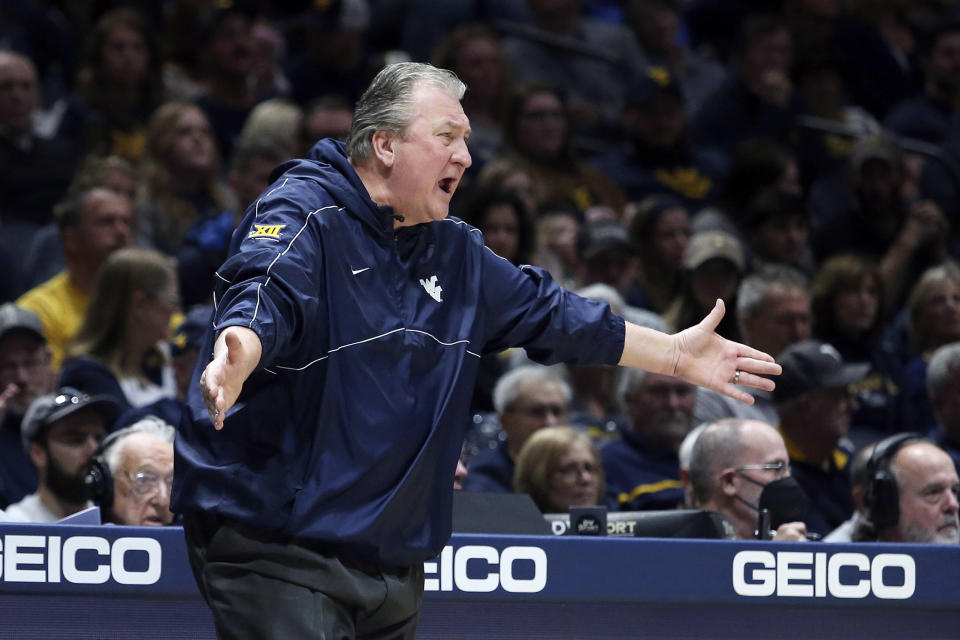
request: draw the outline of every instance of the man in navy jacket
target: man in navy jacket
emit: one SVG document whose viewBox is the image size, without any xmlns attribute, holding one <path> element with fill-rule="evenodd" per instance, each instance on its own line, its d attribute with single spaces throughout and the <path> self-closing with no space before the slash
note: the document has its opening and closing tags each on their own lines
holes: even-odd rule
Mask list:
<svg viewBox="0 0 960 640">
<path fill-rule="evenodd" d="M 453 481 L 481 355 L 519 345 L 540 362 L 617 363 L 678 375 L 749 402 L 751 398 L 731 382 L 771 388 L 774 383 L 759 376 L 780 371 L 768 355 L 722 339 L 712 331 L 723 315 L 722 303 L 699 325 L 674 337 L 626 323 L 606 306 L 571 295 L 540 269 L 513 266 L 484 247 L 480 231 L 447 215 L 450 199 L 471 160 L 466 144 L 471 129 L 459 102 L 466 87 L 451 73 L 421 64 L 401 63 L 383 69 L 358 102 L 348 143 L 321 140 L 305 158 L 281 165 L 271 186 L 250 209 L 234 236 L 228 260 L 217 273 L 216 311 L 202 351 L 214 354 L 211 362 L 199 362 L 176 444 L 173 509 L 182 514 L 197 583 L 212 609 L 220 637 L 413 637 L 423 591 L 423 561 L 437 554 L 450 537 Z"/>
</svg>

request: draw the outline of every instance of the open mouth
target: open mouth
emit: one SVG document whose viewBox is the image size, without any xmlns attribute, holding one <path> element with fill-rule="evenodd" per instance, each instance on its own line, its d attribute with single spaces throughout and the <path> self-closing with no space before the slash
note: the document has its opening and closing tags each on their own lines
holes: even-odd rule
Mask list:
<svg viewBox="0 0 960 640">
<path fill-rule="evenodd" d="M 455 188 L 455 178 L 445 178 L 440 180 L 438 184 L 440 189 L 444 192 L 448 194 L 452 194 Z"/>
</svg>

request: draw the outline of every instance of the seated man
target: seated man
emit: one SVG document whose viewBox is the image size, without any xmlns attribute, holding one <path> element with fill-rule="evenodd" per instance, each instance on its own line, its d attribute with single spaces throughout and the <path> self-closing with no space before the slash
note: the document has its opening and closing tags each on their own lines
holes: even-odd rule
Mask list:
<svg viewBox="0 0 960 640">
<path fill-rule="evenodd" d="M 784 441 L 776 429 L 761 421 L 744 419 L 722 419 L 707 425 L 696 439 L 691 455 L 689 472 L 694 506 L 723 514 L 733 523 L 735 538 L 740 539 L 753 539 L 757 528 L 761 494 L 768 484 L 790 477 L 790 466 Z M 806 525 L 802 522 L 786 522 L 777 527 L 772 539 L 779 541 L 801 541 L 806 539 Z"/>
<path fill-rule="evenodd" d="M 678 449 L 691 428 L 695 399 L 695 387 L 679 378 L 647 372 L 637 369 L 622 370 L 620 397 L 629 417 L 630 427 L 621 430 L 620 441 L 612 442 L 601 449 L 607 484 L 607 502 L 621 510 L 653 510 L 673 508 L 683 503 L 684 497 L 679 472 Z"/>
<path fill-rule="evenodd" d="M 163 526 L 173 523 L 174 516 L 170 509 L 170 492 L 173 476 L 173 443 L 175 435 L 175 428 L 156 417 L 145 417 L 131 425 L 115 432 L 105 439 L 87 481 L 94 501 L 102 508 L 102 521 L 116 524 L 136 526 Z"/>
<path fill-rule="evenodd" d="M 41 321 L 34 313 L 20 308 L 10 302 L 0 306 L 0 461 L 0 508 L 17 501 L 37 489 L 36 471 L 21 442 L 21 425 L 23 417 L 31 402 L 41 395 L 53 391 L 54 378 L 50 363 L 50 355 L 43 332 Z"/>
<path fill-rule="evenodd" d="M 958 517 L 958 495 L 960 480 L 951 458 L 943 450 L 917 434 L 906 433 L 892 436 L 877 444 L 867 464 L 869 484 L 865 500 L 868 510 L 866 519 L 854 530 L 852 541 L 865 541 L 957 544 L 960 540 L 960 521 Z"/>
<path fill-rule="evenodd" d="M 463 482 L 463 488 L 468 491 L 513 492 L 513 479 L 516 457 L 526 440 L 536 431 L 547 426 L 557 426 L 566 422 L 572 395 L 569 385 L 548 368 L 537 365 L 517 367 L 500 377 L 494 388 L 493 400 L 505 437 L 496 448 L 481 451 L 471 461 L 468 474 Z"/>
<path fill-rule="evenodd" d="M 853 449 L 847 437 L 853 406 L 849 386 L 863 380 L 870 367 L 869 363 L 850 364 L 846 362 L 832 345 L 814 340 L 805 340 L 789 347 L 777 358 L 783 370 L 773 394 L 780 421 L 779 428 L 787 447 L 794 477 L 813 502 L 805 520 L 808 530 L 820 535 L 826 535 L 846 520 L 854 510 L 848 466 Z"/>
<path fill-rule="evenodd" d="M 36 492 L 9 506 L 6 511 L 11 519 L 24 522 L 51 523 L 91 506 L 87 500 L 84 479 L 90 468 L 93 455 L 116 418 L 118 410 L 115 400 L 102 396 L 91 396 L 65 386 L 54 393 L 41 396 L 30 405 L 22 422 L 21 434 L 23 443 L 38 473 L 38 487 Z"/>
</svg>

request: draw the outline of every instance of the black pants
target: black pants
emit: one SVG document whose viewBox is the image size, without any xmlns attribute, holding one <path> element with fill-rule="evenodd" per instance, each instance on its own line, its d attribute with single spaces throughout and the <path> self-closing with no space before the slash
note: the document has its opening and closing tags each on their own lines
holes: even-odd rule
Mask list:
<svg viewBox="0 0 960 640">
<path fill-rule="evenodd" d="M 423 592 L 423 565 L 404 570 L 382 570 L 342 560 L 332 554 L 293 542 L 272 541 L 261 532 L 205 514 L 187 514 L 183 520 L 190 562 L 199 588 L 213 613 L 218 639 L 290 639 L 313 638 L 324 640 L 409 640 L 414 638 Z"/>
</svg>

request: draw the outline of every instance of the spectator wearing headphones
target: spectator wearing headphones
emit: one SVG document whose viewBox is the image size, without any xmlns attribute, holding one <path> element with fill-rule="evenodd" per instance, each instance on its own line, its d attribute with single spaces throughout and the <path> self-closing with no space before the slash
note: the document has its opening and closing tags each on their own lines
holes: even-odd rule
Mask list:
<svg viewBox="0 0 960 640">
<path fill-rule="evenodd" d="M 869 483 L 865 499 L 868 510 L 866 519 L 854 531 L 852 538 L 854 542 L 864 541 L 956 544 L 960 541 L 960 521 L 958 517 L 958 493 L 960 481 L 952 460 L 947 453 L 916 433 L 895 434 L 877 444 L 867 464 Z"/>
<path fill-rule="evenodd" d="M 92 499 L 101 509 L 104 522 L 134 526 L 162 526 L 172 524 L 174 516 L 170 509 L 170 493 L 173 477 L 173 443 L 175 435 L 175 428 L 157 417 L 149 416 L 113 433 L 102 442 L 85 481 Z"/>
</svg>

